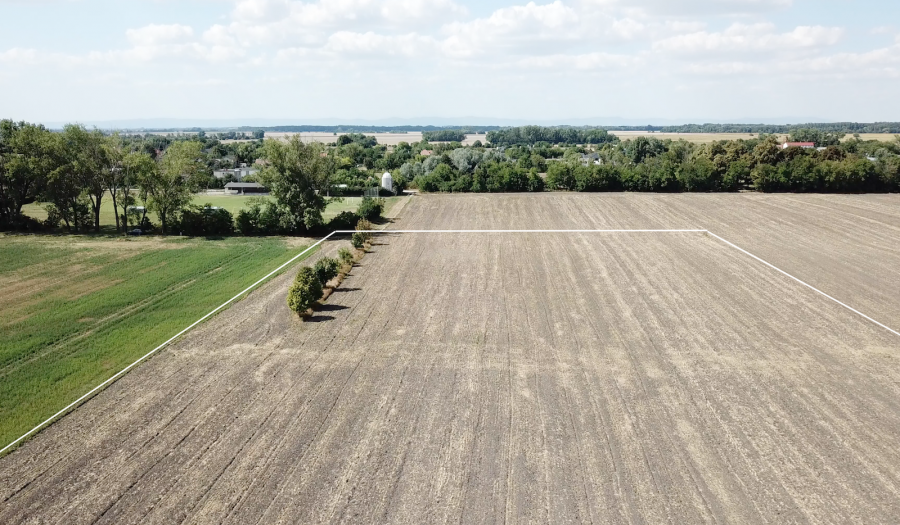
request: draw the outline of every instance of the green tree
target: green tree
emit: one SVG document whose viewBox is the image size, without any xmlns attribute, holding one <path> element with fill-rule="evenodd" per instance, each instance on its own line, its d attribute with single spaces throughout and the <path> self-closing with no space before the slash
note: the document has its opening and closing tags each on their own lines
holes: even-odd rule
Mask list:
<svg viewBox="0 0 900 525">
<path fill-rule="evenodd" d="M 338 275 L 340 267 L 340 263 L 337 259 L 325 257 L 317 261 L 314 266 L 314 270 L 319 280 L 323 287 Z"/>
<path fill-rule="evenodd" d="M 50 173 L 54 169 L 53 140 L 52 134 L 42 126 L 5 120 L 0 122 L 0 230 L 17 227 L 23 223 L 21 211 L 23 205 L 34 202 L 44 190 Z"/>
<path fill-rule="evenodd" d="M 100 211 L 106 188 L 104 184 L 103 172 L 108 166 L 107 152 L 104 146 L 104 135 L 98 130 L 89 131 L 84 126 L 71 124 L 65 126 L 62 133 L 57 136 L 57 171 L 51 178 L 52 195 L 64 218 L 69 214 L 75 231 L 79 231 L 83 222 L 79 209 L 79 199 L 88 200 L 91 208 L 94 230 L 100 232 Z"/>
<path fill-rule="evenodd" d="M 261 182 L 269 188 L 279 205 L 288 211 L 295 226 L 310 229 L 322 224 L 322 214 L 327 204 L 325 198 L 335 166 L 335 158 L 320 143 L 304 144 L 296 134 L 287 143 L 271 139 L 265 142 L 265 155 L 269 165 L 259 173 Z"/>
<path fill-rule="evenodd" d="M 139 160 L 140 154 L 129 151 L 122 137 L 116 134 L 105 138 L 103 146 L 106 151 L 106 163 L 101 174 L 103 184 L 109 192 L 112 200 L 117 230 L 125 233 L 127 229 L 127 218 L 126 214 L 128 206 L 133 205 L 134 198 L 131 194 L 135 184 L 135 166 L 142 162 L 149 163 L 153 161 L 145 154 L 143 160 Z M 118 213 L 121 207 L 122 213 Z"/>
<path fill-rule="evenodd" d="M 792 142 L 813 142 L 818 147 L 838 146 L 846 135 L 845 133 L 833 132 L 829 132 L 817 129 L 803 128 L 791 130 L 788 140 Z"/>
<path fill-rule="evenodd" d="M 375 221 L 381 218 L 384 210 L 385 203 L 384 199 L 367 197 L 363 197 L 357 210 L 356 214 L 360 217 L 369 221 Z"/>
<path fill-rule="evenodd" d="M 143 199 L 151 210 L 156 212 L 160 219 L 163 233 L 169 233 L 169 225 L 180 210 L 190 203 L 193 193 L 196 189 L 196 179 L 204 166 L 201 162 L 202 152 L 202 144 L 194 141 L 173 142 L 157 162 L 154 169 L 145 170 L 137 180 Z"/>
<path fill-rule="evenodd" d="M 289 290 L 287 300 L 288 305 L 290 309 L 299 315 L 303 316 L 323 297 L 323 290 L 322 285 L 314 269 L 310 267 L 302 267 L 298 273 L 293 284 Z"/>
</svg>

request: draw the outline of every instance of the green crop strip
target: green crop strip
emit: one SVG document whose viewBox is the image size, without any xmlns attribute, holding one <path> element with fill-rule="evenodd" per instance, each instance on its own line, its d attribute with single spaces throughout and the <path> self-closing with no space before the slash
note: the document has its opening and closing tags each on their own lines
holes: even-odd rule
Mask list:
<svg viewBox="0 0 900 525">
<path fill-rule="evenodd" d="M 9 443 L 120 370 L 272 271 L 303 250 L 280 239 L 234 238 L 218 241 L 186 239 L 127 241 L 105 241 L 75 238 L 0 237 L 0 445 Z"/>
</svg>

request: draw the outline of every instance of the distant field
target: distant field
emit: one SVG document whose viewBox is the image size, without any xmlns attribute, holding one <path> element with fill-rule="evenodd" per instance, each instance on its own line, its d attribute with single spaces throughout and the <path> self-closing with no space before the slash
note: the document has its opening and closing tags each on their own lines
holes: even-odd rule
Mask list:
<svg viewBox="0 0 900 525">
<path fill-rule="evenodd" d="M 194 204 L 202 205 L 207 204 L 225 209 L 235 215 L 249 206 L 250 200 L 256 198 L 270 199 L 269 196 L 258 197 L 233 195 L 216 195 L 196 194 L 193 200 Z M 332 202 L 323 214 L 323 218 L 327 221 L 343 211 L 355 211 L 363 198 L 357 197 L 347 197 L 341 202 Z M 101 206 L 101 226 L 105 232 L 114 232 L 115 216 L 111 198 L 107 195 Z M 42 205 L 35 203 L 23 207 L 23 213 L 38 220 L 45 220 L 47 215 Z M 386 211 L 390 210 L 402 197 L 391 197 L 386 199 Z M 154 213 L 147 214 L 153 222 L 158 224 L 158 219 Z"/>
<path fill-rule="evenodd" d="M 295 239 L 265 238 L 235 238 L 217 242 L 194 239 L 93 239 L 89 237 L 0 236 L 0 370 L 0 446 L 4 446 L 28 430 L 282 264 L 303 249 Z"/>
</svg>

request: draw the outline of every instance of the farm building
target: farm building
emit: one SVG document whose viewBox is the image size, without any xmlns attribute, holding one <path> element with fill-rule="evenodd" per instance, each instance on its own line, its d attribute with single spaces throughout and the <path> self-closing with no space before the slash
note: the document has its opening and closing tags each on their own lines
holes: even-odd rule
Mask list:
<svg viewBox="0 0 900 525">
<path fill-rule="evenodd" d="M 792 147 L 796 147 L 806 149 L 815 149 L 815 143 L 811 142 L 787 142 L 782 145 L 782 149 L 787 149 Z"/>
<path fill-rule="evenodd" d="M 587 166 L 592 164 L 597 165 L 602 164 L 600 157 L 598 153 L 592 153 L 588 154 L 582 154 L 580 159 L 583 166 Z"/>
<path fill-rule="evenodd" d="M 227 179 L 229 174 L 233 180 L 238 182 L 242 181 L 247 177 L 258 173 L 257 169 L 248 167 L 245 163 L 240 168 L 219 170 L 215 170 L 213 174 L 216 179 L 223 180 Z"/>
<path fill-rule="evenodd" d="M 268 188 L 258 183 L 247 183 L 233 182 L 225 185 L 226 193 L 237 194 L 261 194 L 268 193 Z"/>
</svg>

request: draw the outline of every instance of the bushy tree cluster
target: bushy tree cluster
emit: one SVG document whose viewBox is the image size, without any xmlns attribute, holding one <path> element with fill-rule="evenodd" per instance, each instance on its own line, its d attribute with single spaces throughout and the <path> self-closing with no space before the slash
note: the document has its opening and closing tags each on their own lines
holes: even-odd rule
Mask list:
<svg viewBox="0 0 900 525">
<path fill-rule="evenodd" d="M 191 236 L 210 236 L 229 235 L 234 232 L 234 220 L 232 214 L 227 210 L 220 208 L 215 208 L 207 204 L 202 206 L 194 205 L 188 205 L 183 209 L 177 226 L 180 233 Z"/>
<path fill-rule="evenodd" d="M 22 206 L 35 202 L 47 202 L 48 220 L 45 226 L 54 227 L 63 222 L 70 231 L 100 230 L 100 209 L 107 194 L 112 199 L 117 229 L 123 233 L 128 227 L 127 209 L 139 199 L 160 217 L 163 233 L 168 233 L 206 174 L 202 143 L 195 141 L 166 141 L 163 150 L 154 149 L 152 154 L 146 152 L 147 144 L 140 140 L 113 135 L 108 135 L 76 125 L 68 125 L 60 132 L 53 132 L 41 126 L 0 120 L 0 229 L 30 228 L 32 224 L 21 213 Z"/>
<path fill-rule="evenodd" d="M 301 316 L 305 316 L 322 297 L 324 292 L 322 283 L 314 268 L 304 266 L 299 271 L 293 283 L 288 292 L 287 301 L 289 308 L 294 312 Z"/>
<path fill-rule="evenodd" d="M 368 221 L 377 221 L 381 218 L 384 211 L 385 203 L 384 199 L 367 197 L 363 197 L 357 211 L 357 216 Z"/>
<path fill-rule="evenodd" d="M 525 168 L 507 161 L 490 161 L 479 163 L 471 173 L 453 169 L 447 164 L 438 164 L 436 168 L 426 175 L 418 176 L 414 181 L 420 190 L 428 192 L 490 192 L 494 193 L 505 192 L 531 192 L 544 191 L 544 181 L 535 168 Z"/>
<path fill-rule="evenodd" d="M 314 266 L 314 270 L 323 288 L 330 281 L 338 276 L 340 270 L 341 264 L 337 259 L 325 257 L 317 261 Z"/>
<path fill-rule="evenodd" d="M 525 126 L 492 131 L 487 133 L 487 141 L 495 146 L 527 145 L 531 146 L 541 142 L 552 144 L 602 144 L 618 142 L 619 138 L 610 134 L 604 129 L 596 128 L 590 129 L 567 127 L 553 127 Z"/>
<path fill-rule="evenodd" d="M 643 131 L 669 133 L 721 133 L 764 134 L 792 134 L 797 128 L 813 129 L 827 132 L 844 134 L 883 133 L 900 133 L 900 123 L 893 122 L 860 123 L 842 122 L 836 123 L 812 123 L 799 125 L 755 124 L 692 124 L 672 126 L 608 126 L 604 128 L 610 131 Z"/>
<path fill-rule="evenodd" d="M 423 139 L 429 142 L 460 142 L 464 141 L 466 137 L 466 133 L 460 130 L 443 129 L 445 130 L 431 131 L 423 132 Z"/>
</svg>

